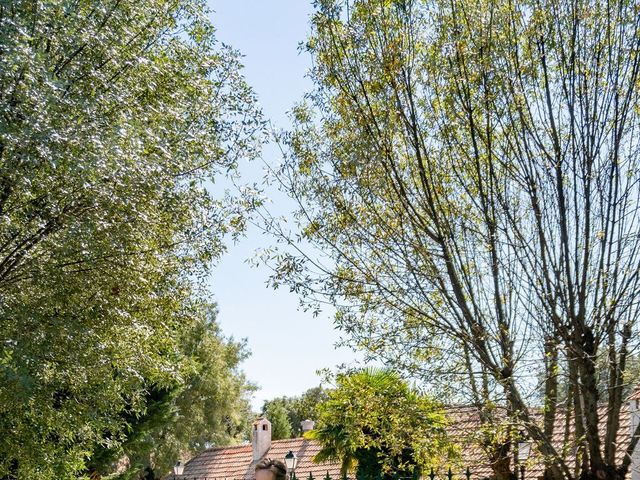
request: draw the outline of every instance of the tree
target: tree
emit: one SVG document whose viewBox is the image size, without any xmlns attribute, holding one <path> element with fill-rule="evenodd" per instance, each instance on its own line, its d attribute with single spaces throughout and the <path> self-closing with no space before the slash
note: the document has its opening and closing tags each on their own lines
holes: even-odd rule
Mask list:
<svg viewBox="0 0 640 480">
<path fill-rule="evenodd" d="M 152 385 L 146 393 L 144 413 L 126 418 L 127 430 L 126 439 L 116 448 L 99 447 L 92 456 L 90 472 L 103 475 L 114 474 L 123 460 L 129 465 L 126 472 L 115 477 L 124 479 L 137 478 L 144 472 L 150 472 L 160 479 L 178 459 L 185 459 L 211 446 L 224 446 L 245 440 L 250 421 L 250 405 L 248 394 L 254 390 L 239 370 L 239 364 L 247 355 L 244 344 L 223 338 L 215 320 L 216 313 L 214 308 L 204 305 L 201 314 L 179 346 L 192 362 L 192 370 L 188 375 L 185 384 L 158 389 Z"/>
<path fill-rule="evenodd" d="M 282 402 L 272 402 L 265 405 L 264 410 L 264 415 L 268 418 L 272 425 L 272 439 L 275 440 L 291 438 L 292 436 L 292 429 L 287 415 L 287 411 Z"/>
<path fill-rule="evenodd" d="M 326 390 L 321 386 L 313 387 L 307 390 L 299 396 L 291 399 L 291 406 L 288 410 L 288 414 L 294 436 L 298 436 L 302 435 L 302 429 L 301 422 L 308 420 L 315 421 L 319 416 L 319 405 L 323 402 L 327 400 L 328 396 Z"/>
<path fill-rule="evenodd" d="M 278 397 L 274 399 L 265 401 L 261 413 L 269 418 L 273 425 L 273 420 L 269 412 L 273 410 L 275 404 L 282 405 L 286 413 L 287 421 L 289 425 L 290 437 L 280 437 L 287 438 L 299 437 L 302 433 L 301 422 L 305 420 L 314 420 L 318 418 L 318 405 L 327 398 L 327 392 L 320 386 L 309 389 L 299 396 L 291 397 Z M 273 427 L 274 432 L 276 427 Z"/>
<path fill-rule="evenodd" d="M 224 236 L 241 232 L 247 204 L 215 197 L 208 189 L 217 173 L 233 172 L 238 159 L 255 155 L 261 122 L 252 93 L 240 75 L 237 54 L 227 47 L 218 47 L 202 0 L 117 0 L 105 3 L 86 1 L 69 2 L 56 0 L 49 2 L 18 1 L 0 6 L 0 240 L 0 477 L 72 479 L 88 465 L 96 444 L 115 449 L 127 439 L 128 420 L 143 414 L 150 396 L 187 385 L 194 371 L 193 358 L 180 347 L 202 313 L 203 283 L 209 264 L 222 253 Z"/>
<path fill-rule="evenodd" d="M 428 384 L 454 380 L 476 404 L 486 425 L 497 423 L 496 407 L 506 408 L 510 429 L 502 450 L 498 478 L 510 477 L 509 446 L 518 428 L 525 428 L 544 458 L 548 477 L 617 479 L 628 474 L 630 455 L 615 457 L 629 354 L 638 348 L 637 304 L 639 251 L 638 155 L 640 44 L 637 2 L 516 2 L 319 0 L 307 49 L 313 55 L 315 91 L 294 112 L 295 128 L 284 137 L 286 159 L 275 178 L 298 203 L 299 238 L 283 223 L 267 217 L 266 227 L 292 249 L 267 251 L 264 259 L 274 267 L 273 284 L 287 283 L 306 300 L 338 304 L 336 322 L 356 346 L 409 371 Z M 604 377 L 608 396 L 600 398 L 597 383 Z M 543 421 L 537 423 L 532 407 L 542 407 Z M 542 398 L 540 406 L 528 403 L 536 390 Z M 555 432 L 559 417 L 571 428 Z M 558 433 L 563 445 L 550 441 Z M 637 435 L 625 453 L 636 447 Z"/>
<path fill-rule="evenodd" d="M 416 469 L 426 466 L 435 466 L 441 461 L 453 458 L 454 451 L 446 436 L 446 419 L 442 410 L 435 401 L 412 390 L 396 373 L 388 370 L 362 370 L 336 376 L 336 389 L 328 391 L 328 399 L 318 406 L 319 414 L 317 427 L 305 435 L 309 438 L 318 440 L 322 447 L 313 461 L 339 460 L 342 464 L 342 473 L 346 474 L 350 470 L 357 469 L 356 477 L 363 480 L 385 478 L 390 478 L 394 475 L 413 475 Z"/>
</svg>

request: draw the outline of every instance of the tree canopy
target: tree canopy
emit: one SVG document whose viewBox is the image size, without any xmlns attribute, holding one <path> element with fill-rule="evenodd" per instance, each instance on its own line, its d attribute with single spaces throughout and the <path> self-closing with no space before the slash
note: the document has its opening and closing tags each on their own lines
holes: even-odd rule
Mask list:
<svg viewBox="0 0 640 480">
<path fill-rule="evenodd" d="M 328 397 L 325 389 L 321 386 L 308 389 L 299 396 L 287 397 L 279 397 L 265 401 L 262 410 L 262 414 L 266 416 L 272 423 L 279 422 L 285 423 L 289 426 L 283 428 L 288 432 L 287 436 L 279 438 L 290 438 L 299 437 L 302 433 L 301 422 L 305 420 L 310 420 L 315 421 L 318 417 L 318 405 Z M 285 413 L 285 417 L 275 420 L 273 413 L 275 409 L 281 410 L 277 405 L 279 405 Z M 273 426 L 273 436 L 277 427 Z"/>
<path fill-rule="evenodd" d="M 447 421 L 441 406 L 434 400 L 415 391 L 394 372 L 387 370 L 362 370 L 357 372 L 338 374 L 335 389 L 328 390 L 328 399 L 318 405 L 319 418 L 315 429 L 304 435 L 320 442 L 321 449 L 313 461 L 337 460 L 341 462 L 343 474 L 355 469 L 358 480 L 390 478 L 394 475 L 412 475 L 419 472 L 422 467 L 438 465 L 454 458 L 455 450 L 447 437 L 445 426 Z"/>
<path fill-rule="evenodd" d="M 122 443 L 117 445 L 104 445 L 97 448 L 91 458 L 88 470 L 91 474 L 112 475 L 117 479 L 137 479 L 145 470 L 159 477 L 168 472 L 177 460 L 185 460 L 211 446 L 225 446 L 247 440 L 251 417 L 249 397 L 254 387 L 246 381 L 244 375 L 239 369 L 239 364 L 248 354 L 243 344 L 223 337 L 215 321 L 215 310 L 210 306 L 203 306 L 201 313 L 186 332 L 179 347 L 191 365 L 190 371 L 186 373 L 184 383 L 165 386 L 150 385 L 144 392 L 144 410 L 139 413 L 126 411 L 121 413 L 126 421 L 126 430 L 122 437 Z M 126 470 L 119 473 L 119 466 L 124 462 L 127 466 Z"/>
<path fill-rule="evenodd" d="M 182 392 L 168 402 L 191 403 L 190 410 L 199 417 L 210 415 L 194 395 L 206 383 L 219 382 L 221 372 L 237 375 L 238 345 L 223 339 L 215 330 L 193 337 L 212 348 L 207 354 L 200 345 L 186 345 L 203 324 L 207 309 L 202 281 L 210 264 L 222 253 L 224 236 L 242 231 L 247 204 L 209 192 L 216 174 L 234 172 L 238 159 L 256 156 L 262 123 L 252 92 L 242 78 L 236 51 L 217 44 L 203 0 L 120 0 L 105 2 L 55 0 L 46 2 L 19 1 L 0 4 L 0 477 L 55 479 L 73 478 L 88 467 L 97 448 L 117 449 L 127 441 L 128 429 L 151 409 L 150 398 L 166 392 Z M 223 397 L 244 389 L 240 377 L 220 383 Z M 220 418 L 207 423 L 214 441 Z M 205 432 L 193 431 L 193 442 L 201 442 Z M 203 361 L 213 361 L 208 374 Z"/>
<path fill-rule="evenodd" d="M 273 218 L 264 227 L 279 237 L 284 249 L 266 251 L 263 258 L 274 268 L 273 285 L 287 283 L 312 309 L 326 301 L 338 306 L 336 321 L 352 344 L 432 385 L 451 383 L 478 407 L 486 424 L 497 423 L 495 405 L 507 408 L 512 440 L 522 426 L 535 441 L 552 478 L 617 478 L 628 473 L 630 455 L 616 456 L 621 407 L 628 378 L 627 359 L 638 347 L 639 230 L 640 26 L 637 2 L 482 1 L 354 0 L 318 0 L 307 47 L 315 62 L 311 75 L 316 89 L 293 112 L 294 129 L 283 136 L 286 158 L 275 176 L 299 206 L 296 217 L 301 234 Z M 511 476 L 509 440 L 500 464 L 499 479 Z M 557 416 L 564 416 L 570 428 L 554 432 Z M 532 406 L 544 409 L 541 423 L 533 416 Z M 598 383 L 606 382 L 606 397 L 600 397 Z M 550 441 L 562 437 L 562 447 Z M 627 453 L 637 444 L 635 435 Z"/>
<path fill-rule="evenodd" d="M 264 405 L 263 412 L 264 416 L 271 422 L 272 428 L 272 439 L 276 440 L 292 438 L 292 428 L 288 418 L 288 412 L 283 402 L 269 402 Z"/>
</svg>

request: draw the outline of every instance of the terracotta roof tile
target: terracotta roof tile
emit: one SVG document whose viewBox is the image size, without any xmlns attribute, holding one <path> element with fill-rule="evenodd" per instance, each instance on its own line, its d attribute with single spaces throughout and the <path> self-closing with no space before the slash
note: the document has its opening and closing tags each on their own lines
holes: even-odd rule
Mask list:
<svg viewBox="0 0 640 480">
<path fill-rule="evenodd" d="M 478 436 L 481 424 L 477 410 L 472 407 L 461 407 L 446 410 L 451 423 L 447 428 L 450 436 L 462 446 L 461 464 L 471 469 L 473 479 L 489 477 L 493 474 L 492 468 L 485 453 L 478 442 Z M 631 437 L 631 418 L 628 402 L 624 402 L 621 408 L 616 453 L 616 463 L 621 463 L 623 459 Z M 544 466 L 540 455 L 533 448 L 526 465 L 525 475 L 528 480 L 539 479 L 543 475 Z M 565 421 L 564 412 L 557 412 L 552 442 L 557 451 L 561 454 L 565 433 Z M 600 431 L 605 434 L 607 406 L 600 406 L 599 411 L 599 417 L 601 421 Z M 566 453 L 565 457 L 570 464 L 575 460 L 575 448 Z M 533 415 L 541 424 L 542 418 L 540 414 Z M 569 434 L 572 435 L 574 430 L 570 428 Z"/>
<path fill-rule="evenodd" d="M 252 444 L 233 447 L 215 448 L 206 450 L 185 464 L 183 476 L 178 478 L 191 478 L 215 480 L 253 480 L 255 467 L 257 461 L 253 461 Z M 290 450 L 297 454 L 298 461 L 296 473 L 300 480 L 306 479 L 310 473 L 319 480 L 328 473 L 333 479 L 338 479 L 340 475 L 340 465 L 336 463 L 323 463 L 317 464 L 312 462 L 312 458 L 319 452 L 320 446 L 317 442 L 300 438 L 273 441 L 269 450 L 263 457 L 278 459 L 282 460 Z M 172 474 L 168 478 L 173 479 Z"/>
<path fill-rule="evenodd" d="M 634 400 L 640 400 L 640 385 L 637 385 L 630 395 L 627 400 L 629 401 Z"/>
<path fill-rule="evenodd" d="M 253 480 L 255 466 L 258 461 L 253 462 L 252 444 L 240 445 L 241 446 L 208 449 L 186 463 L 183 476 L 175 478 L 205 480 Z M 450 423 L 447 429 L 455 441 L 460 443 L 462 452 L 461 469 L 470 468 L 473 480 L 486 478 L 493 474 L 491 466 L 485 453 L 478 443 L 478 435 L 480 428 L 480 421 L 477 409 L 470 407 L 453 407 L 446 410 Z M 295 475 L 301 480 L 305 480 L 311 473 L 316 480 L 321 480 L 327 473 L 335 480 L 340 479 L 340 463 L 332 462 L 319 464 L 313 463 L 312 459 L 320 449 L 320 445 L 315 441 L 298 438 L 290 439 L 273 441 L 270 448 L 263 458 L 283 459 L 290 450 L 297 454 L 298 462 Z M 616 460 L 620 462 L 623 458 L 630 439 L 631 422 L 628 403 L 624 403 L 621 411 Z M 543 472 L 543 466 L 539 455 L 533 450 L 527 463 L 526 476 L 527 480 L 539 479 Z M 553 438 L 553 445 L 561 451 L 564 435 L 564 416 L 559 411 Z M 453 473 L 456 479 L 462 479 L 463 470 Z M 600 419 L 605 417 L 606 407 L 600 407 Z M 575 456 L 574 451 L 567 454 L 570 462 Z M 633 395 L 640 395 L 640 390 L 636 390 Z M 439 478 L 444 478 L 443 472 L 439 472 Z M 171 474 L 169 480 L 174 478 Z"/>
</svg>

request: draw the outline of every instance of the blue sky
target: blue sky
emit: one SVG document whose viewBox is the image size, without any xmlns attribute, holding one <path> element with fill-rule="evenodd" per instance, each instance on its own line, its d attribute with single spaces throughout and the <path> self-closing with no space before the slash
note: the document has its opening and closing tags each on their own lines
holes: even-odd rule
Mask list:
<svg viewBox="0 0 640 480">
<path fill-rule="evenodd" d="M 339 337 L 332 324 L 332 312 L 326 310 L 318 318 L 298 310 L 298 298 L 285 288 L 273 291 L 265 286 L 269 271 L 266 267 L 252 268 L 245 261 L 258 249 L 269 245 L 273 240 L 252 228 L 238 245 L 231 245 L 212 275 L 211 289 L 219 306 L 219 321 L 224 332 L 237 338 L 247 338 L 252 355 L 244 364 L 244 371 L 260 388 L 253 401 L 254 409 L 259 409 L 265 399 L 283 395 L 292 396 L 321 383 L 315 372 L 319 369 L 343 363 L 352 363 L 357 355 L 350 350 L 333 348 Z M 309 31 L 309 16 L 312 11 L 311 2 L 304 0 L 209 0 L 219 41 L 229 44 L 242 52 L 245 77 L 257 93 L 263 111 L 276 127 L 288 127 L 287 112 L 311 87 L 311 82 L 304 76 L 311 64 L 310 56 L 298 52 L 298 44 L 305 39 Z M 261 177 L 263 165 L 257 161 L 243 166 L 242 172 L 253 180 Z M 274 200 L 274 207 L 280 213 L 292 207 L 291 203 L 276 192 L 267 192 Z M 268 162 L 278 162 L 278 151 L 272 145 L 264 148 L 264 159 Z"/>
</svg>

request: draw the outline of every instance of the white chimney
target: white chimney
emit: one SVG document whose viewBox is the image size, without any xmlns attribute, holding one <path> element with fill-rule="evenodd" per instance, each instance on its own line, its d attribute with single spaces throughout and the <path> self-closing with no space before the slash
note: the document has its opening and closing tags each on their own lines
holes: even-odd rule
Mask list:
<svg viewBox="0 0 640 480">
<path fill-rule="evenodd" d="M 628 399 L 630 419 L 630 437 L 632 437 L 640 421 L 640 387 L 637 387 Z M 631 458 L 632 458 L 630 468 L 631 476 L 631 480 L 640 480 L 640 445 L 637 445 L 632 453 Z"/>
<path fill-rule="evenodd" d="M 267 418 L 262 417 L 253 422 L 253 428 L 252 442 L 253 452 L 253 460 L 255 461 L 260 459 L 269 451 L 271 444 L 271 423 Z"/>
<path fill-rule="evenodd" d="M 300 422 L 301 426 L 302 433 L 304 434 L 304 433 L 314 429 L 315 424 L 314 421 L 308 419 Z"/>
</svg>

